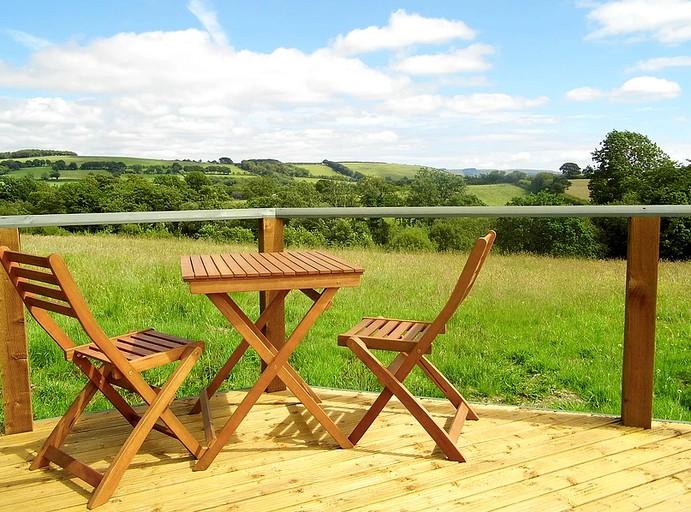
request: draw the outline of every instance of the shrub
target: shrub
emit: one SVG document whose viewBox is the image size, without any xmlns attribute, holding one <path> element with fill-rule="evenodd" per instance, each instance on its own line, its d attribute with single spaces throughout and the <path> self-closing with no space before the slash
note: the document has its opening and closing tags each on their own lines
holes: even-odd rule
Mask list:
<svg viewBox="0 0 691 512">
<path fill-rule="evenodd" d="M 296 248 L 305 247 L 323 247 L 327 245 L 326 241 L 321 233 L 311 232 L 303 226 L 298 225 L 298 226 L 287 225 L 284 229 L 284 240 L 287 247 L 292 247 Z"/>
<path fill-rule="evenodd" d="M 429 239 L 436 244 L 439 251 L 470 251 L 479 236 L 483 236 L 488 230 L 492 228 L 492 220 L 483 218 L 463 218 L 459 219 L 445 219 L 435 220 L 429 232 Z"/>
<path fill-rule="evenodd" d="M 496 220 L 497 240 L 497 246 L 506 252 L 526 252 L 553 256 L 584 257 L 594 258 L 602 256 L 603 247 L 596 241 L 595 230 L 589 219 L 580 218 L 544 217 L 518 217 L 516 218 L 500 218 Z M 508 205 L 526 206 L 549 205 L 563 205 L 568 203 L 563 197 L 546 193 L 541 193 L 512 200 Z"/>
<path fill-rule="evenodd" d="M 407 252 L 424 251 L 436 251 L 436 245 L 429 238 L 427 230 L 420 227 L 403 227 L 393 232 L 390 237 L 388 244 L 388 248 L 397 251 Z"/>
</svg>

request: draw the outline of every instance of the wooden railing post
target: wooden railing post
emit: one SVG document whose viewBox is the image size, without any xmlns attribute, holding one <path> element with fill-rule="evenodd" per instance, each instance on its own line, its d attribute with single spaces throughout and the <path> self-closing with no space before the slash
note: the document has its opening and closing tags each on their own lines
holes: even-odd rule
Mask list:
<svg viewBox="0 0 691 512">
<path fill-rule="evenodd" d="M 283 220 L 275 218 L 265 218 L 260 220 L 258 242 L 258 247 L 260 252 L 279 252 L 284 250 Z M 264 329 L 264 333 L 276 348 L 280 348 L 285 344 L 286 338 L 285 315 L 285 302 L 281 301 Z M 272 291 L 260 292 L 260 310 L 262 313 L 277 292 Z M 280 379 L 276 378 L 267 386 L 267 392 L 281 391 L 286 389 L 285 385 Z M 262 370 L 266 367 L 262 362 Z"/>
<path fill-rule="evenodd" d="M 6 434 L 25 432 L 33 430 L 32 411 L 28 358 L 28 349 L 25 325 L 24 306 L 6 275 L 5 271 L 0 271 L 0 308 L 3 312 L 0 316 L 0 371 L 2 378 L 4 422 Z M 1 228 L 0 233 L 0 246 L 7 246 L 15 251 L 20 249 L 19 230 L 15 228 Z"/>
<path fill-rule="evenodd" d="M 627 263 L 626 294 L 622 388 L 622 423 L 627 426 L 651 428 L 652 419 L 656 310 L 660 232 L 660 217 L 634 217 L 629 219 L 629 233 Z"/>
</svg>

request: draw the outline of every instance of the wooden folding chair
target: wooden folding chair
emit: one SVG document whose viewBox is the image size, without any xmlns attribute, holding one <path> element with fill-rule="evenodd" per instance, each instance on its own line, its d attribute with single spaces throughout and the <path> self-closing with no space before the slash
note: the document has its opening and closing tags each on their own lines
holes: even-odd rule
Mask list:
<svg viewBox="0 0 691 512">
<path fill-rule="evenodd" d="M 0 247 L 0 259 L 11 281 L 30 313 L 43 328 L 61 347 L 67 360 L 72 362 L 88 377 L 88 382 L 78 395 L 45 442 L 31 466 L 32 470 L 47 466 L 51 460 L 95 488 L 87 506 L 90 510 L 109 500 L 126 470 L 150 431 L 154 429 L 179 440 L 195 458 L 199 458 L 203 450 L 200 444 L 172 412 L 169 407 L 178 389 L 204 350 L 204 343 L 180 338 L 149 329 L 109 338 L 95 320 L 61 257 L 56 254 L 43 257 L 12 251 L 5 247 Z M 64 452 L 60 448 L 82 413 L 97 391 L 101 392 L 134 428 L 106 471 L 102 473 Z M 166 383 L 160 388 L 150 386 L 141 375 L 142 371 L 176 362 L 180 362 Z M 56 322 L 53 315 L 65 315 L 76 319 L 91 342 L 78 345 Z M 149 406 L 141 416 L 125 400 L 114 386 L 137 393 Z"/>
<path fill-rule="evenodd" d="M 469 293 L 490 251 L 496 236 L 495 231 L 490 231 L 485 236 L 478 239 L 468 258 L 451 296 L 437 317 L 432 322 L 400 320 L 377 317 L 366 317 L 351 329 L 338 336 L 338 344 L 349 348 L 376 376 L 384 389 L 348 437 L 354 445 L 358 442 L 394 394 L 432 437 L 448 459 L 460 462 L 465 460 L 458 449 L 456 443 L 466 419 L 477 420 L 477 416 L 470 406 L 452 384 L 429 360 L 425 355 L 431 352 L 433 342 L 439 333 L 445 333 L 445 325 Z M 448 431 L 440 427 L 419 400 L 402 384 L 417 364 L 456 408 L 456 413 Z M 384 366 L 370 350 L 394 351 L 400 353 L 388 366 Z"/>
</svg>

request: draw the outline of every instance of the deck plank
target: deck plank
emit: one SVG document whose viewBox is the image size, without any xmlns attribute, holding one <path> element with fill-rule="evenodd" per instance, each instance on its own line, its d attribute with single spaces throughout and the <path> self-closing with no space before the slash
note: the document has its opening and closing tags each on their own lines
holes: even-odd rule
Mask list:
<svg viewBox="0 0 691 512">
<path fill-rule="evenodd" d="M 207 471 L 191 472 L 192 460 L 176 441 L 152 432 L 110 501 L 97 510 L 108 512 L 119 510 L 184 511 L 269 510 L 580 510 L 680 510 L 691 509 L 691 423 L 654 422 L 650 431 L 621 426 L 616 419 L 604 416 L 524 409 L 506 406 L 476 405 L 480 420 L 466 423 L 458 444 L 468 463 L 446 461 L 425 432 L 397 401 L 393 400 L 354 449 L 342 450 L 288 392 L 263 396 Z M 0 437 L 0 510 L 24 507 L 30 491 L 32 512 L 85 510 L 91 489 L 57 468 L 29 472 L 28 465 L 56 420 L 37 421 L 35 432 Z M 104 468 L 131 429 L 114 411 L 85 414 L 67 443 L 66 451 Z M 368 393 L 318 389 L 328 415 L 348 432 L 376 396 Z M 244 395 L 240 391 L 216 395 L 210 403 L 215 422 L 223 423 Z M 449 421 L 454 410 L 441 400 L 424 401 L 441 422 Z M 180 415 L 183 422 L 202 443 L 205 435 L 199 416 Z M 177 400 L 173 406 L 179 414 L 191 408 L 191 400 Z"/>
</svg>

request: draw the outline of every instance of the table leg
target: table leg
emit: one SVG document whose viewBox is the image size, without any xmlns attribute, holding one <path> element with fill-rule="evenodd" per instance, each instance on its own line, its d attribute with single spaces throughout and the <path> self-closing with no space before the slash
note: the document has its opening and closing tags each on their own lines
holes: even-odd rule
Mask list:
<svg viewBox="0 0 691 512">
<path fill-rule="evenodd" d="M 345 435 L 321 408 L 308 390 L 309 386 L 300 378 L 288 362 L 288 358 L 328 304 L 337 290 L 335 287 L 324 290 L 319 298 L 308 311 L 282 348 L 278 351 L 227 294 L 209 294 L 210 298 L 223 314 L 257 352 L 266 363 L 267 367 L 258 380 L 235 410 L 227 422 L 194 467 L 195 471 L 205 470 L 224 446 L 274 377 L 278 376 L 342 447 L 349 448 L 354 446 Z"/>
</svg>

